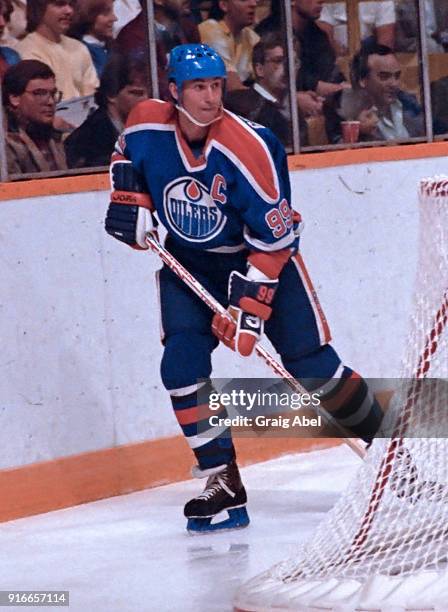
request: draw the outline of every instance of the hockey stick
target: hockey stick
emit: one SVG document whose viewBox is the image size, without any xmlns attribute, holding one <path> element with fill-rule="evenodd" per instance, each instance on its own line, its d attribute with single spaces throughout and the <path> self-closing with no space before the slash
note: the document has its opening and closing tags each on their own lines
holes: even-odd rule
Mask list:
<svg viewBox="0 0 448 612">
<path fill-rule="evenodd" d="M 227 311 L 197 280 L 171 253 L 165 249 L 153 235 L 149 233 L 146 236 L 146 243 L 177 276 L 214 312 L 225 316 L 231 320 L 231 316 Z M 256 354 L 295 392 L 301 394 L 308 393 L 304 387 L 294 378 L 291 375 L 274 357 L 261 346 L 258 343 L 255 348 Z M 342 427 L 321 407 L 322 414 L 327 422 L 336 427 L 341 434 L 346 444 L 361 458 L 365 458 L 366 452 L 363 447 L 358 441 L 348 437 L 346 430 Z"/>
</svg>

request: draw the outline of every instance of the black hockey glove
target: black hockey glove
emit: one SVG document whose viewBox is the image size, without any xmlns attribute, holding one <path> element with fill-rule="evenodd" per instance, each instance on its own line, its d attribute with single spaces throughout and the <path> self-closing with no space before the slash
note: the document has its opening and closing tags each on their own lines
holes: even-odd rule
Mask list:
<svg viewBox="0 0 448 612">
<path fill-rule="evenodd" d="M 144 240 L 147 232 L 153 233 L 157 236 L 157 223 L 152 213 L 154 209 L 150 196 L 144 186 L 140 177 L 134 169 L 131 161 L 115 161 L 111 167 L 111 176 L 112 188 L 111 199 L 105 221 L 105 229 L 108 234 L 138 250 L 149 249 Z"/>
</svg>

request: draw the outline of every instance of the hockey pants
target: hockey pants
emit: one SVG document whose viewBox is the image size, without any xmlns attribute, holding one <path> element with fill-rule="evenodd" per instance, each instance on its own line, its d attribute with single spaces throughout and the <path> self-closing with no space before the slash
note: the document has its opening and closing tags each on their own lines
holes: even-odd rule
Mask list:
<svg viewBox="0 0 448 612">
<path fill-rule="evenodd" d="M 280 276 L 278 289 L 273 304 L 273 314 L 265 326 L 265 333 L 279 354 L 286 369 L 310 391 L 318 387 L 321 392 L 321 402 L 330 404 L 332 416 L 355 435 L 370 441 L 381 423 L 382 411 L 362 378 L 343 364 L 330 343 L 330 331 L 300 254 L 289 259 Z M 165 265 L 158 274 L 161 315 L 162 340 L 165 347 L 161 367 L 162 380 L 169 393 L 178 422 L 202 469 L 228 463 L 236 456 L 230 432 L 212 428 L 207 432 L 198 435 L 198 431 L 205 432 L 198 405 L 211 389 L 209 380 L 212 372 L 211 355 L 218 343 L 211 331 L 212 311 Z M 183 248 L 169 239 L 166 246 L 176 257 L 221 304 L 227 307 L 227 288 L 229 275 L 233 269 L 245 274 L 247 251 L 230 254 L 212 253 Z"/>
</svg>

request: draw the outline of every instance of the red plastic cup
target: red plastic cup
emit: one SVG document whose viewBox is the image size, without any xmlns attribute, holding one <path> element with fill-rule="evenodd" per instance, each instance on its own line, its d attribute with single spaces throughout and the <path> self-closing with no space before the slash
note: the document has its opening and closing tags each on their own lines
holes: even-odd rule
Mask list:
<svg viewBox="0 0 448 612">
<path fill-rule="evenodd" d="M 359 138 L 360 126 L 360 121 L 342 121 L 341 124 L 342 134 L 342 138 L 344 143 L 354 143 L 358 142 Z"/>
</svg>

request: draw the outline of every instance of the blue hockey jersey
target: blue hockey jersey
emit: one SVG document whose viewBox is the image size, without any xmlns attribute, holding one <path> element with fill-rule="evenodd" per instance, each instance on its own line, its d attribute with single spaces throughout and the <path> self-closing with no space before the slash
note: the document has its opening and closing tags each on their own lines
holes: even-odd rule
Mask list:
<svg viewBox="0 0 448 612">
<path fill-rule="evenodd" d="M 285 152 L 281 144 L 270 130 L 226 111 L 220 120 L 212 124 L 201 157 L 195 157 L 179 128 L 176 108 L 170 103 L 153 99 L 138 104 L 130 114 L 126 128 L 117 141 L 115 158 L 131 160 L 136 171 L 143 177 L 160 221 L 175 240 L 190 248 L 220 252 L 233 252 L 245 246 L 253 250 L 267 252 L 296 247 L 290 199 L 290 185 Z"/>
</svg>

